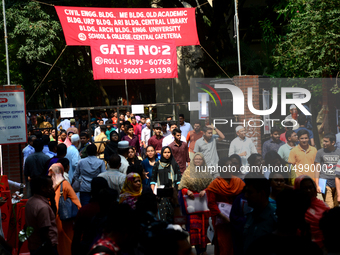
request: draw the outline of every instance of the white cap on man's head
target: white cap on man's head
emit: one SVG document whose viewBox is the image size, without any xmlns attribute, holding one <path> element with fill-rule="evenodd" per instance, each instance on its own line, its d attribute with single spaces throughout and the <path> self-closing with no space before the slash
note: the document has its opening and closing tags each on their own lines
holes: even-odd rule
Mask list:
<svg viewBox="0 0 340 255">
<path fill-rule="evenodd" d="M 236 128 L 236 132 L 237 132 L 245 127 L 241 126 L 237 126 Z"/>
<path fill-rule="evenodd" d="M 129 142 L 127 141 L 119 141 L 118 144 L 118 149 L 125 149 L 129 148 Z"/>
<path fill-rule="evenodd" d="M 294 105 L 296 104 L 292 104 L 290 107 L 290 111 L 291 109 L 295 109 L 298 108 Z"/>
<path fill-rule="evenodd" d="M 78 134 L 73 134 L 71 137 L 71 141 L 72 143 L 76 142 L 80 140 L 80 138 Z"/>
<path fill-rule="evenodd" d="M 146 123 L 150 123 L 151 122 L 149 118 L 148 120 L 147 118 Z"/>
</svg>

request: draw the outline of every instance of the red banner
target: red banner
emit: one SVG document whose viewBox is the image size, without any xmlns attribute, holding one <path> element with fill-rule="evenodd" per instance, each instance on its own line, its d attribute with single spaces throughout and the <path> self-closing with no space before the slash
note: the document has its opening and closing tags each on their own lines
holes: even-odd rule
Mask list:
<svg viewBox="0 0 340 255">
<path fill-rule="evenodd" d="M 199 45 L 199 43 L 196 26 L 195 13 L 195 8 L 100 8 L 55 6 L 58 15 L 63 29 L 67 45 L 90 45 L 90 39 L 117 40 L 148 40 L 152 41 L 161 40 L 175 40 L 177 46 Z"/>
<path fill-rule="evenodd" d="M 177 67 L 177 55 L 175 41 L 135 41 L 105 40 L 91 40 L 91 50 L 94 80 L 105 79 L 146 79 L 169 78 L 178 78 Z"/>
</svg>

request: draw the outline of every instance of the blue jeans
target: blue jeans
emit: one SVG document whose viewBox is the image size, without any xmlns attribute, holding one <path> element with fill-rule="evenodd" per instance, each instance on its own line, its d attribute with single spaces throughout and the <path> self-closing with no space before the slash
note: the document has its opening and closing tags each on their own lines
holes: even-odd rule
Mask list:
<svg viewBox="0 0 340 255">
<path fill-rule="evenodd" d="M 91 198 L 91 193 L 89 192 L 80 192 L 80 200 L 82 207 L 88 204 Z"/>
</svg>

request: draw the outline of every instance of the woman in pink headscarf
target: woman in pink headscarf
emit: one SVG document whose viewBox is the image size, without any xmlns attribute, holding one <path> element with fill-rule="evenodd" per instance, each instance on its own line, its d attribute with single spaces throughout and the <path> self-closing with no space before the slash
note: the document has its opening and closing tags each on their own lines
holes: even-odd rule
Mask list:
<svg viewBox="0 0 340 255">
<path fill-rule="evenodd" d="M 55 163 L 49 168 L 48 175 L 52 177 L 53 185 L 54 190 L 55 188 L 55 198 L 57 211 L 56 214 L 56 221 L 58 232 L 58 243 L 61 245 L 58 245 L 58 253 L 65 255 L 71 255 L 71 246 L 73 238 L 73 220 L 61 221 L 58 213 L 59 207 L 59 200 L 64 199 L 70 198 L 75 205 L 80 209 L 81 208 L 81 204 L 76 194 L 71 186 L 68 181 L 65 180 L 63 176 L 64 172 L 64 169 L 61 163 Z M 63 185 L 62 191 L 63 199 L 61 196 L 60 188 L 61 190 L 61 184 Z"/>
<path fill-rule="evenodd" d="M 312 241 L 318 244 L 321 249 L 324 246 L 323 243 L 324 238 L 319 226 L 319 222 L 322 217 L 324 212 L 331 209 L 322 201 L 317 198 L 317 190 L 316 185 L 313 179 L 306 175 L 301 175 L 295 179 L 294 188 L 301 191 L 309 196 L 311 200 L 311 205 L 307 210 L 305 214 L 305 220 L 310 226 Z"/>
<path fill-rule="evenodd" d="M 72 145 L 72 144 L 68 135 L 66 131 L 65 130 L 61 130 L 59 137 L 58 144 L 63 143 L 68 147 L 71 145 Z"/>
</svg>

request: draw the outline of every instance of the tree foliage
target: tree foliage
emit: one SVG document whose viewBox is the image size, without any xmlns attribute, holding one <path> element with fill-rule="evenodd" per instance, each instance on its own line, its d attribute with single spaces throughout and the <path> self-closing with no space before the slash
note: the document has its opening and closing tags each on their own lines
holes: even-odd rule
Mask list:
<svg viewBox="0 0 340 255">
<path fill-rule="evenodd" d="M 273 59 L 275 66 L 275 70 L 274 75 L 278 77 L 328 77 L 337 75 L 340 66 L 339 62 L 340 46 L 340 2 L 337 0 L 315 0 L 311 1 L 299 0 L 289 0 L 288 5 L 279 11 L 279 15 L 284 15 L 288 22 L 285 35 L 280 37 Z"/>
<path fill-rule="evenodd" d="M 28 2 L 26 5 L 18 4 L 7 10 L 6 14 L 8 23 L 9 24 L 8 35 L 16 45 L 18 50 L 16 55 L 20 59 L 25 59 L 26 63 L 30 64 L 34 61 L 43 59 L 46 55 L 54 52 L 55 48 L 56 42 L 60 40 L 59 35 L 61 31 L 61 27 L 60 23 L 50 17 L 41 7 L 41 5 L 36 2 Z"/>
</svg>

